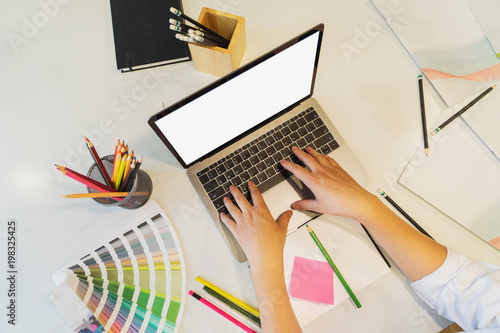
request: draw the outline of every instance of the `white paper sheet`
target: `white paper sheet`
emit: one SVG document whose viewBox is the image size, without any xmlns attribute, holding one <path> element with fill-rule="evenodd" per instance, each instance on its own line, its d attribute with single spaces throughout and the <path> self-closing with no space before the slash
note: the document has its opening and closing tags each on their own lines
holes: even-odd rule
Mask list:
<svg viewBox="0 0 500 333">
<path fill-rule="evenodd" d="M 388 267 L 359 223 L 349 219 L 323 215 L 310 223 L 310 225 L 331 257 L 333 261 L 356 296 L 358 292 L 390 271 Z M 290 294 L 290 285 L 293 264 L 295 256 L 326 262 L 326 260 L 304 226 L 287 237 L 284 254 L 285 279 Z M 291 303 L 301 328 L 307 324 L 344 301 L 351 303 L 354 310 L 356 306 L 336 275 L 334 280 L 334 304 L 330 305 L 307 301 L 291 297 Z M 362 298 L 357 297 L 362 306 L 364 302 Z"/>
<path fill-rule="evenodd" d="M 500 161 L 488 148 L 462 118 L 458 118 L 436 135 L 431 137 L 430 146 L 430 155 L 426 157 L 421 147 L 418 148 L 400 178 L 399 182 L 462 225 L 488 241 L 500 236 Z M 457 110 L 448 110 L 440 115 L 431 128 L 435 128 Z M 480 109 L 470 110 L 471 114 L 476 111 L 481 113 Z"/>
</svg>

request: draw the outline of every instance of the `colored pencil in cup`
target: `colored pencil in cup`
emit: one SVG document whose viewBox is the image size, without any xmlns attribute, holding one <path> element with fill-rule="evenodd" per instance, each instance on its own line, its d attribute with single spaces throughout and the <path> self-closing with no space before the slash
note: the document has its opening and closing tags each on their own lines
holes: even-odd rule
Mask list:
<svg viewBox="0 0 500 333">
<path fill-rule="evenodd" d="M 129 179 L 128 180 L 126 184 L 125 183 L 125 188 L 127 188 L 131 183 L 129 182 L 133 182 L 134 179 L 142 163 L 143 159 L 143 157 L 140 157 L 135 164 L 133 170 L 131 170 Z"/>
<path fill-rule="evenodd" d="M 123 177 L 126 165 L 128 156 L 126 153 L 122 158 L 118 172 L 115 184 L 115 189 L 118 190 L 119 190 Z"/>
<path fill-rule="evenodd" d="M 246 332 L 252 333 L 256 333 L 256 331 L 245 325 L 216 306 L 212 303 L 207 300 L 191 290 L 188 294 L 192 296 L 203 304 L 219 314 L 236 325 L 242 329 Z"/>
<path fill-rule="evenodd" d="M 115 148 L 115 152 L 113 162 L 113 169 L 111 178 L 112 182 L 112 184 L 115 184 L 117 175 L 121 160 L 121 154 L 122 144 L 119 140 L 118 143 L 118 144 Z"/>
<path fill-rule="evenodd" d="M 131 176 L 134 172 L 136 165 L 136 157 L 134 157 L 131 162 L 127 172 L 126 173 L 122 182 L 119 190 L 122 191 L 124 191 L 127 186 L 128 183 Z"/>
<path fill-rule="evenodd" d="M 90 188 L 102 193 L 116 192 L 116 190 L 92 179 L 77 172 L 65 167 L 56 164 L 57 169 L 67 176 L 85 185 Z M 115 201 L 120 201 L 123 199 L 119 197 L 112 197 Z"/>
<path fill-rule="evenodd" d="M 360 309 L 361 305 L 359 301 L 351 289 L 338 269 L 331 258 L 326 250 L 312 229 L 307 225 L 306 226 L 306 227 L 309 233 L 320 250 L 334 271 L 340 281 L 354 302 L 357 307 Z"/>
<path fill-rule="evenodd" d="M 96 164 L 98 169 L 107 185 L 112 186 L 111 178 L 110 177 L 103 164 L 101 159 L 98 154 L 93 144 L 85 137 L 85 141 L 88 149 L 92 156 Z"/>
<path fill-rule="evenodd" d="M 107 193 L 79 193 L 71 194 L 63 196 L 65 198 L 79 199 L 82 198 L 101 198 L 120 197 L 124 197 L 128 196 L 131 192 L 111 192 Z M 134 196 L 144 196 L 149 194 L 149 192 L 145 191 L 139 191 L 134 193 Z"/>
</svg>

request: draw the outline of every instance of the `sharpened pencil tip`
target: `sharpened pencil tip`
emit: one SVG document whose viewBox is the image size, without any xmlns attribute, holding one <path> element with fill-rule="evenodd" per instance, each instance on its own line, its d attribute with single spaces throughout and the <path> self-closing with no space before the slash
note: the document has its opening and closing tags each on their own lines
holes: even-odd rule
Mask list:
<svg viewBox="0 0 500 333">
<path fill-rule="evenodd" d="M 425 148 L 425 152 L 428 157 L 429 154 L 429 148 Z"/>
</svg>

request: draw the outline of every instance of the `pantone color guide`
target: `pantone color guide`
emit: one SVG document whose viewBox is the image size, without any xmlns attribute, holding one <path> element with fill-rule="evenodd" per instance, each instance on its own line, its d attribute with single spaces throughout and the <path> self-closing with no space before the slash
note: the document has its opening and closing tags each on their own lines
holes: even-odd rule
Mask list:
<svg viewBox="0 0 500 333">
<path fill-rule="evenodd" d="M 186 278 L 185 265 L 178 239 L 168 218 L 155 202 L 151 201 L 141 208 L 110 237 L 106 238 L 97 246 L 84 253 L 84 254 L 52 277 L 57 285 L 51 298 L 53 304 L 68 322 L 69 331 L 81 333 L 108 332 L 162 332 L 166 333 L 177 332 L 184 307 L 186 292 Z"/>
</svg>

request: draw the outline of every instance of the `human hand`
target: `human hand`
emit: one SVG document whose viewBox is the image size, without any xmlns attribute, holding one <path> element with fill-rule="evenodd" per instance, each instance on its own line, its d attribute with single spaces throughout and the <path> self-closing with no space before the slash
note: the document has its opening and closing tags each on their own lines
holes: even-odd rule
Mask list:
<svg viewBox="0 0 500 333">
<path fill-rule="evenodd" d="M 365 214 L 369 212 L 379 202 L 376 197 L 364 189 L 345 171 L 340 166 L 334 159 L 307 146 L 307 153 L 294 146 L 291 151 L 312 171 L 309 171 L 304 168 L 289 161 L 282 161 L 282 166 L 292 173 L 298 178 L 313 192 L 315 199 L 300 200 L 292 204 L 293 209 L 307 210 L 352 218 L 358 220 Z"/>
<path fill-rule="evenodd" d="M 291 210 L 286 211 L 275 221 L 270 212 L 262 196 L 257 187 L 253 182 L 249 182 L 248 187 L 253 203 L 253 207 L 243 195 L 238 188 L 231 186 L 230 191 L 238 206 L 237 206 L 227 197 L 224 198 L 224 204 L 235 221 L 234 221 L 225 214 L 221 212 L 221 219 L 233 234 L 239 243 L 246 255 L 251 268 L 273 267 L 269 265 L 278 265 L 282 266 L 283 257 L 283 252 L 289 220 L 293 213 Z"/>
</svg>

